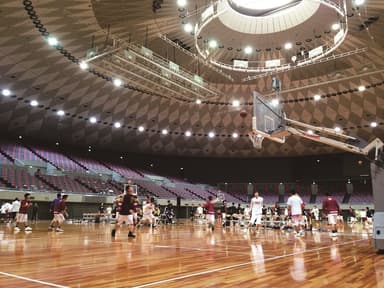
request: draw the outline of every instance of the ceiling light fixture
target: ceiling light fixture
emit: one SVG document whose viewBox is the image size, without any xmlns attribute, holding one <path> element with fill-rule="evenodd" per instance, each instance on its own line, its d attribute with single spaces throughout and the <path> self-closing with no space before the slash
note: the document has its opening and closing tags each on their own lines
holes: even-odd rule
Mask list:
<svg viewBox="0 0 384 288">
<path fill-rule="evenodd" d="M 52 46 L 56 46 L 58 45 L 58 41 L 57 38 L 53 37 L 48 37 L 47 40 L 49 45 Z"/>
<path fill-rule="evenodd" d="M 88 120 L 93 124 L 95 124 L 97 122 L 97 118 L 96 117 L 92 117 Z"/>
<path fill-rule="evenodd" d="M 319 101 L 321 98 L 321 96 L 317 94 L 313 96 L 313 97 L 315 101 Z"/>
<path fill-rule="evenodd" d="M 2 95 L 5 96 L 10 96 L 11 95 L 11 91 L 7 89 L 3 89 L 2 91 Z"/>
<path fill-rule="evenodd" d="M 186 137 L 188 137 L 192 136 L 192 133 L 190 131 L 186 131 L 185 134 Z"/>
<path fill-rule="evenodd" d="M 203 102 L 199 99 L 197 99 L 196 102 L 196 104 L 201 104 Z"/>
<path fill-rule="evenodd" d="M 62 110 L 58 110 L 57 113 L 58 116 L 64 116 L 65 114 L 66 113 Z"/>
<path fill-rule="evenodd" d="M 142 126 L 139 126 L 138 129 L 139 132 L 142 132 L 146 129 Z"/>
<path fill-rule="evenodd" d="M 336 31 L 340 29 L 341 25 L 340 27 L 340 23 L 334 23 L 334 25 L 333 23 L 331 27 L 332 29 L 332 30 Z"/>
<path fill-rule="evenodd" d="M 34 100 L 31 100 L 30 103 L 30 105 L 34 107 L 38 106 L 38 101 Z"/>
<path fill-rule="evenodd" d="M 339 127 L 335 127 L 334 130 L 336 133 L 340 133 L 342 129 Z"/>
<path fill-rule="evenodd" d="M 121 123 L 119 122 L 115 122 L 114 125 L 115 128 L 121 128 Z"/>
<path fill-rule="evenodd" d="M 274 99 L 271 101 L 271 105 L 274 107 L 278 106 L 279 104 L 279 100 L 278 99 Z"/>
<path fill-rule="evenodd" d="M 366 87 L 362 85 L 358 87 L 358 91 L 362 92 L 366 90 Z"/>
<path fill-rule="evenodd" d="M 177 0 L 177 5 L 180 7 L 185 7 L 187 4 L 187 0 Z"/>
<path fill-rule="evenodd" d="M 315 135 L 314 134 L 313 130 L 307 130 L 307 134 L 311 135 Z"/>
<path fill-rule="evenodd" d="M 378 123 L 376 122 L 372 122 L 371 121 L 370 126 L 374 128 L 378 126 Z"/>
<path fill-rule="evenodd" d="M 184 26 L 184 31 L 188 33 L 191 33 L 193 30 L 193 28 L 192 24 L 188 23 L 187 22 Z"/>
<path fill-rule="evenodd" d="M 359 6 L 365 3 L 365 0 L 354 0 L 354 4 L 357 6 Z"/>
<path fill-rule="evenodd" d="M 240 105 L 240 101 L 238 100 L 233 100 L 232 102 L 232 106 L 235 107 L 239 107 Z"/>
<path fill-rule="evenodd" d="M 79 65 L 82 70 L 85 70 L 89 68 L 89 66 L 87 62 L 83 61 L 81 61 Z"/>
<path fill-rule="evenodd" d="M 245 54 L 251 54 L 253 51 L 252 47 L 250 46 L 246 46 L 244 49 Z"/>
<path fill-rule="evenodd" d="M 287 44 L 286 42 L 284 46 L 285 50 L 290 50 L 292 47 L 292 43 L 291 42 L 287 42 Z"/>
<path fill-rule="evenodd" d="M 117 78 L 113 80 L 113 84 L 117 87 L 120 87 L 122 84 L 122 80 L 121 80 Z"/>
<path fill-rule="evenodd" d="M 215 137 L 215 133 L 213 132 L 209 132 L 208 135 L 209 138 L 211 138 Z"/>
<path fill-rule="evenodd" d="M 238 133 L 234 132 L 232 135 L 233 138 L 238 138 L 239 137 Z"/>
<path fill-rule="evenodd" d="M 211 48 L 215 48 L 219 45 L 218 44 L 216 40 L 210 40 L 208 43 L 209 47 Z"/>
<path fill-rule="evenodd" d="M 164 129 L 163 129 L 161 133 L 164 135 L 167 135 L 168 134 L 168 130 Z"/>
</svg>

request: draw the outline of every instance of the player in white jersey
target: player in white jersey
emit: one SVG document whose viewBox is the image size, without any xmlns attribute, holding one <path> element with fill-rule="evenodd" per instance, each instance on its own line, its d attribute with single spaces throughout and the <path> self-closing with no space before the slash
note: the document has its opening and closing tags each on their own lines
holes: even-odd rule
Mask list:
<svg viewBox="0 0 384 288">
<path fill-rule="evenodd" d="M 263 198 L 258 195 L 260 194 L 256 191 L 254 194 L 254 196 L 251 200 L 250 206 L 251 212 L 251 219 L 249 225 L 249 227 L 252 227 L 256 220 L 256 228 L 258 232 L 259 230 L 261 225 L 262 215 L 263 202 Z"/>
<path fill-rule="evenodd" d="M 291 215 L 292 220 L 295 231 L 295 235 L 298 236 L 303 235 L 302 226 L 302 222 L 303 206 L 304 204 L 302 200 L 295 190 L 293 191 L 291 196 L 288 199 L 287 203 L 289 215 Z"/>
</svg>

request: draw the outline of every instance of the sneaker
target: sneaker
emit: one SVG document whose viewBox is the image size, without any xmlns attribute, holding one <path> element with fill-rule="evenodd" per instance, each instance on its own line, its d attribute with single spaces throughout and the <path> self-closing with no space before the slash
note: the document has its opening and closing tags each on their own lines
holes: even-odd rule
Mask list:
<svg viewBox="0 0 384 288">
<path fill-rule="evenodd" d="M 15 228 L 14 226 L 14 231 L 17 232 L 21 231 L 20 230 L 20 228 L 16 226 Z"/>
<path fill-rule="evenodd" d="M 116 231 L 115 229 L 112 229 L 111 234 L 112 237 L 115 237 Z"/>
<path fill-rule="evenodd" d="M 137 236 L 131 232 L 129 232 L 128 235 L 128 237 L 133 238 L 135 238 Z"/>
<path fill-rule="evenodd" d="M 64 230 L 60 228 L 56 228 L 55 231 L 58 232 L 64 232 Z"/>
<path fill-rule="evenodd" d="M 32 228 L 31 227 L 27 227 L 26 226 L 25 231 L 32 231 Z"/>
<path fill-rule="evenodd" d="M 331 237 L 337 237 L 338 236 L 337 232 L 333 232 L 332 234 L 331 232 Z"/>
</svg>

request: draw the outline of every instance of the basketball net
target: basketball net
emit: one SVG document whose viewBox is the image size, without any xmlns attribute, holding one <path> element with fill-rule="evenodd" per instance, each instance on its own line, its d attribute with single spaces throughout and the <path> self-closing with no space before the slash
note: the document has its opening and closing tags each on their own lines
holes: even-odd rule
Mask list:
<svg viewBox="0 0 384 288">
<path fill-rule="evenodd" d="M 254 148 L 258 149 L 262 149 L 262 143 L 265 137 L 259 134 L 254 132 L 250 132 L 248 135 L 253 144 Z"/>
</svg>

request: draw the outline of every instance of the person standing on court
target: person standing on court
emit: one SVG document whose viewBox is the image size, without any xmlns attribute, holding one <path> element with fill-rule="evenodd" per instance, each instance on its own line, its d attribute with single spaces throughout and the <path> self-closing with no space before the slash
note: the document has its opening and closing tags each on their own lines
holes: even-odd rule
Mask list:
<svg viewBox="0 0 384 288">
<path fill-rule="evenodd" d="M 121 225 L 121 224 L 125 222 L 127 224 L 129 232 L 128 237 L 132 238 L 136 237 L 134 233 L 134 217 L 133 219 L 135 206 L 134 199 L 134 192 L 132 187 L 130 186 L 128 189 L 126 194 L 122 194 L 122 202 L 120 212 L 114 228 L 111 232 L 111 236 L 115 238 L 116 232 L 116 231 Z"/>
<path fill-rule="evenodd" d="M 54 220 L 56 224 L 57 222 L 57 226 L 55 230 L 57 232 L 65 232 L 63 231 L 65 230 L 61 229 L 61 225 L 65 220 L 65 216 L 69 216 L 68 215 L 66 208 L 66 203 L 68 196 L 69 195 L 63 195 L 61 200 L 57 204 L 54 209 Z"/>
<path fill-rule="evenodd" d="M 28 226 L 28 208 L 32 206 L 32 203 L 28 200 L 30 200 L 30 193 L 26 193 L 25 195 L 24 193 L 24 198 L 21 202 L 19 211 L 17 215 L 16 225 L 14 229 L 16 233 L 20 231 L 19 225 L 22 224 L 24 225 L 24 230 L 27 231 L 32 231 L 32 228 Z"/>
<path fill-rule="evenodd" d="M 328 224 L 331 225 L 332 229 L 331 234 L 332 237 L 337 237 L 337 216 L 339 215 L 340 209 L 339 205 L 336 199 L 329 194 L 331 193 L 327 193 L 326 196 L 323 201 L 322 205 L 322 209 L 324 216 L 326 215 L 328 219 Z"/>
<path fill-rule="evenodd" d="M 18 198 L 14 198 L 16 199 L 12 202 L 11 215 L 12 218 L 11 219 L 12 221 L 16 221 L 17 214 L 20 208 L 20 202 Z"/>
<path fill-rule="evenodd" d="M 213 200 L 213 198 L 214 197 L 210 196 L 208 197 L 208 201 L 203 205 L 207 212 L 206 213 L 207 226 L 212 229 L 212 231 L 214 230 L 215 222 L 215 210 L 214 206 L 217 201 L 217 199 Z"/>
<path fill-rule="evenodd" d="M 48 230 L 52 230 L 57 224 L 55 221 L 54 213 L 54 209 L 57 204 L 61 201 L 61 193 L 57 193 L 57 194 L 56 198 L 52 201 L 50 205 L 50 209 L 49 210 L 52 216 L 52 219 L 48 228 Z"/>
<path fill-rule="evenodd" d="M 300 236 L 304 235 L 304 233 L 302 229 L 302 217 L 304 204 L 301 198 L 296 191 L 292 191 L 292 196 L 289 197 L 287 203 L 288 213 L 291 217 L 292 221 L 295 231 L 295 236 Z"/>
<path fill-rule="evenodd" d="M 249 223 L 249 227 L 252 227 L 255 223 L 256 221 L 256 230 L 258 233 L 261 225 L 263 210 L 263 198 L 258 195 L 260 194 L 256 191 L 254 192 L 254 196 L 251 200 L 250 206 L 251 214 L 251 219 Z"/>
</svg>

